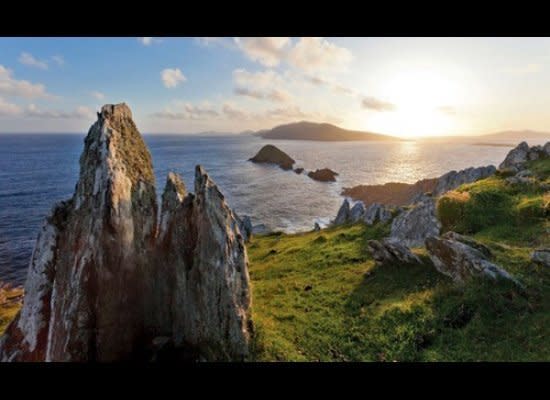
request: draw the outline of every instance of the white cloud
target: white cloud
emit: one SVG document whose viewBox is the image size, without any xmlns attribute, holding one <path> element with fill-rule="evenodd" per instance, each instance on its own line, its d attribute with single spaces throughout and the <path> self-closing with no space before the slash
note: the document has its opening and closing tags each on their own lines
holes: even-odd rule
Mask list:
<svg viewBox="0 0 550 400">
<path fill-rule="evenodd" d="M 290 38 L 286 37 L 245 37 L 243 38 L 235 38 L 235 43 L 248 58 L 261 64 L 268 67 L 272 67 L 276 66 L 286 57 L 287 47 L 291 42 Z"/>
<path fill-rule="evenodd" d="M 322 70 L 341 69 L 347 67 L 354 57 L 348 49 L 336 45 L 322 38 L 316 37 L 302 37 L 289 53 L 288 58 L 288 62 L 292 65 L 305 71 L 309 72 Z"/>
<path fill-rule="evenodd" d="M 18 105 L 7 102 L 6 100 L 1 97 L 0 98 L 0 116 L 4 117 L 5 116 L 16 116 L 20 114 L 22 110 L 21 109 Z"/>
<path fill-rule="evenodd" d="M 47 119 L 91 119 L 95 116 L 93 112 L 90 108 L 83 106 L 78 106 L 75 110 L 69 111 L 51 110 L 38 108 L 35 104 L 30 104 L 24 111 L 24 116 L 32 118 Z"/>
<path fill-rule="evenodd" d="M 249 97 L 257 99 L 264 99 L 275 102 L 288 102 L 292 97 L 286 90 L 279 88 L 286 83 L 285 82 L 281 75 L 272 70 L 268 70 L 254 73 L 241 69 L 237 69 L 233 71 L 233 78 L 236 85 L 234 92 L 236 95 Z"/>
<path fill-rule="evenodd" d="M 195 40 L 198 44 L 203 46 L 207 47 L 212 44 L 219 42 L 220 42 L 224 39 L 221 37 L 196 37 Z"/>
<path fill-rule="evenodd" d="M 0 95 L 28 98 L 56 98 L 47 92 L 45 86 L 42 84 L 34 84 L 28 81 L 15 79 L 12 75 L 12 71 L 0 65 Z"/>
<path fill-rule="evenodd" d="M 22 52 L 18 59 L 20 63 L 29 66 L 45 70 L 48 69 L 48 65 L 46 61 L 36 59 L 36 58 L 29 53 L 25 52 Z"/>
<path fill-rule="evenodd" d="M 104 100 L 105 96 L 104 94 L 98 91 L 93 91 L 89 93 L 91 96 L 98 100 Z"/>
<path fill-rule="evenodd" d="M 64 57 L 60 55 L 55 55 L 50 58 L 59 66 L 63 66 L 65 63 Z"/>
<path fill-rule="evenodd" d="M 221 114 L 212 107 L 209 102 L 204 102 L 198 106 L 188 102 L 174 101 L 172 106 L 166 108 L 162 111 L 152 114 L 154 117 L 162 119 L 181 120 L 195 120 L 218 117 Z"/>
<path fill-rule="evenodd" d="M 346 95 L 353 96 L 357 96 L 360 94 L 353 89 L 337 83 L 331 81 L 327 79 L 312 75 L 304 75 L 307 82 L 315 86 L 324 86 L 330 88 L 333 92 Z"/>
<path fill-rule="evenodd" d="M 364 97 L 361 103 L 361 106 L 366 109 L 370 109 L 376 111 L 393 111 L 397 108 L 394 104 L 377 99 L 373 97 Z"/>
<path fill-rule="evenodd" d="M 186 81 L 187 79 L 183 74 L 180 69 L 176 68 L 172 69 L 168 68 L 161 71 L 161 79 L 163 83 L 166 88 L 173 88 L 177 86 L 181 83 Z"/>
<path fill-rule="evenodd" d="M 225 102 L 222 109 L 224 115 L 228 118 L 231 119 L 235 119 L 244 120 L 249 118 L 250 116 L 251 115 L 244 110 L 228 102 Z"/>
</svg>

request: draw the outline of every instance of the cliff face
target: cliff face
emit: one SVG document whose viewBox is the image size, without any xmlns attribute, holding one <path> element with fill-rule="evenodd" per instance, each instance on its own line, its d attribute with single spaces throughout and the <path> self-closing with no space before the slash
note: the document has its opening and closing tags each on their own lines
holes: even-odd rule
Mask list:
<svg viewBox="0 0 550 400">
<path fill-rule="evenodd" d="M 22 361 L 107 361 L 131 359 L 139 356 L 152 338 L 158 335 L 167 335 L 180 345 L 192 345 L 204 359 L 229 359 L 246 357 L 249 336 L 247 315 L 250 301 L 246 250 L 235 219 L 218 189 L 199 166 L 195 184 L 196 195 L 186 194 L 183 182 L 174 174 L 169 175 L 163 199 L 160 226 L 157 226 L 157 209 L 154 177 L 150 154 L 133 121 L 130 109 L 124 104 L 104 106 L 89 131 L 80 161 L 80 176 L 72 199 L 56 205 L 42 228 L 32 257 L 25 289 L 26 295 L 21 312 L 8 328 L 0 344 L 0 359 Z"/>
</svg>

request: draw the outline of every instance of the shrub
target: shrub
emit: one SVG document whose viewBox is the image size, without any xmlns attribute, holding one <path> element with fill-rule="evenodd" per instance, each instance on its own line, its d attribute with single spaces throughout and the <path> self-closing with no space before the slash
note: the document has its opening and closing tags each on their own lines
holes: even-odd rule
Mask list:
<svg viewBox="0 0 550 400">
<path fill-rule="evenodd" d="M 463 220 L 466 230 L 470 233 L 474 233 L 491 226 L 499 224 L 509 224 L 513 215 L 513 198 L 509 194 L 497 189 L 489 188 L 486 190 L 471 194 L 471 199 L 465 203 L 464 210 L 464 216 Z"/>
<path fill-rule="evenodd" d="M 466 202 L 471 198 L 467 192 L 460 193 L 452 190 L 440 198 L 437 204 L 437 215 L 442 225 L 443 231 L 456 231 L 462 233 L 465 229 L 464 222 L 464 211 Z"/>
</svg>

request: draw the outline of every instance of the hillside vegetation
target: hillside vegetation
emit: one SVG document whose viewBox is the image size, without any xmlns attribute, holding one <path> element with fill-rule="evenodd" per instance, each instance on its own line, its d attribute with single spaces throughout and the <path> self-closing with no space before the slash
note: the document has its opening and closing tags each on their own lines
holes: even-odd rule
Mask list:
<svg viewBox="0 0 550 400">
<path fill-rule="evenodd" d="M 503 283 L 475 280 L 461 287 L 436 271 L 423 248 L 413 250 L 425 263 L 419 266 L 399 265 L 376 267 L 366 247 L 367 239 L 380 239 L 388 234 L 389 225 L 366 226 L 362 223 L 295 235 L 275 234 L 254 237 L 248 248 L 253 295 L 253 316 L 257 332 L 253 350 L 255 360 L 266 361 L 541 361 L 550 359 L 550 269 L 530 263 L 530 254 L 534 247 L 550 247 L 548 198 L 539 185 L 507 185 L 504 176 L 495 176 L 459 188 L 438 202 L 438 213 L 444 224 L 444 231 L 451 229 L 470 235 L 488 246 L 495 256 L 495 262 L 519 279 L 527 288 L 525 292 Z M 550 160 L 534 162 L 529 167 L 542 181 L 550 179 Z"/>
</svg>

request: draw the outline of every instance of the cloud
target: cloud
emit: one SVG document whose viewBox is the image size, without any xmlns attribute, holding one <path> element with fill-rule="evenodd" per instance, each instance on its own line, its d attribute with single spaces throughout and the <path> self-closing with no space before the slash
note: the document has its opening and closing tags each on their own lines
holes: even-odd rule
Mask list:
<svg viewBox="0 0 550 400">
<path fill-rule="evenodd" d="M 92 119 L 94 116 L 94 112 L 90 108 L 83 106 L 79 106 L 74 110 L 70 111 L 66 111 L 42 109 L 38 108 L 35 104 L 30 104 L 24 111 L 24 116 L 29 118 L 50 119 Z"/>
<path fill-rule="evenodd" d="M 161 71 L 161 79 L 163 83 L 166 88 L 174 88 L 181 83 L 186 81 L 187 79 L 183 74 L 180 69 L 176 68 L 172 69 L 168 68 Z"/>
<path fill-rule="evenodd" d="M 227 118 L 232 119 L 237 119 L 242 120 L 250 118 L 251 115 L 242 109 L 230 103 L 226 102 L 224 104 L 222 109 L 223 113 Z"/>
<path fill-rule="evenodd" d="M 212 107 L 209 102 L 204 102 L 200 105 L 195 105 L 188 102 L 174 101 L 172 107 L 167 107 L 162 111 L 152 114 L 155 118 L 175 120 L 196 120 L 208 118 L 215 118 L 219 117 L 220 113 L 214 109 Z"/>
<path fill-rule="evenodd" d="M 28 98 L 47 98 L 52 99 L 56 97 L 46 92 L 46 87 L 42 84 L 34 84 L 28 81 L 15 79 L 12 75 L 12 71 L 0 65 L 0 95 Z"/>
<path fill-rule="evenodd" d="M 64 57 L 60 55 L 55 55 L 50 58 L 59 66 L 63 66 L 65 63 Z"/>
<path fill-rule="evenodd" d="M 295 67 L 310 72 L 322 70 L 341 69 L 346 68 L 353 58 L 352 53 L 347 49 L 336 45 L 322 38 L 316 37 L 302 37 L 291 50 L 288 55 L 288 62 Z"/>
<path fill-rule="evenodd" d="M 7 116 L 16 116 L 20 114 L 22 110 L 21 109 L 18 105 L 7 102 L 6 100 L 1 97 L 0 98 L 0 116 L 4 117 Z"/>
<path fill-rule="evenodd" d="M 163 41 L 159 39 L 152 37 L 141 37 L 137 38 L 138 42 L 145 46 L 149 46 L 155 43 L 160 43 Z"/>
<path fill-rule="evenodd" d="M 237 69 L 233 71 L 233 80 L 237 86 L 234 90 L 234 93 L 239 96 L 245 96 L 257 99 L 263 99 L 275 102 L 288 102 L 292 97 L 288 92 L 280 88 L 285 82 L 281 75 L 272 70 L 268 70 L 254 73 L 241 69 Z"/>
<path fill-rule="evenodd" d="M 197 43 L 202 46 L 207 47 L 212 44 L 219 42 L 220 42 L 224 39 L 221 37 L 198 37 L 194 38 Z"/>
<path fill-rule="evenodd" d="M 98 91 L 93 91 L 89 93 L 91 96 L 98 100 L 104 100 L 105 96 L 104 94 Z"/>
<path fill-rule="evenodd" d="M 263 65 L 269 67 L 277 66 L 286 57 L 287 47 L 291 42 L 290 38 L 286 37 L 246 37 L 244 38 L 235 38 L 234 40 L 238 47 L 250 60 L 258 62 Z"/>
<path fill-rule="evenodd" d="M 361 104 L 362 108 L 369 109 L 382 112 L 385 111 L 394 111 L 397 107 L 393 104 L 388 102 L 382 101 L 373 97 L 365 97 L 364 99 L 363 97 Z"/>
<path fill-rule="evenodd" d="M 524 75 L 528 74 L 537 73 L 541 71 L 543 66 L 541 64 L 535 63 L 530 63 L 525 65 L 509 68 L 508 67 L 507 72 L 518 75 Z"/>
<path fill-rule="evenodd" d="M 267 118 L 280 119 L 302 119 L 311 117 L 312 115 L 304 112 L 297 106 L 288 106 L 290 107 L 271 109 L 272 110 L 267 110 L 265 114 Z"/>
<path fill-rule="evenodd" d="M 45 70 L 48 69 L 48 65 L 46 61 L 35 59 L 31 54 L 26 52 L 22 52 L 18 59 L 18 61 L 22 64 L 33 67 Z"/>
</svg>

